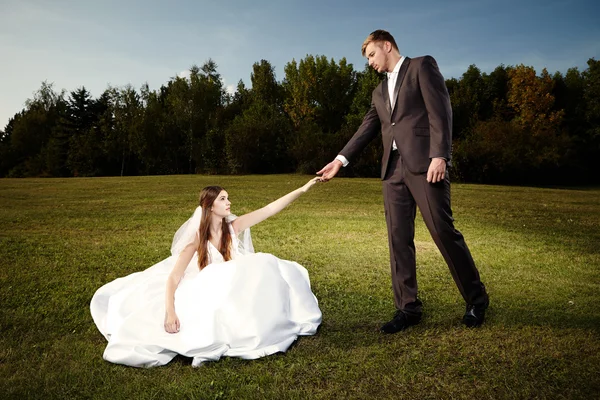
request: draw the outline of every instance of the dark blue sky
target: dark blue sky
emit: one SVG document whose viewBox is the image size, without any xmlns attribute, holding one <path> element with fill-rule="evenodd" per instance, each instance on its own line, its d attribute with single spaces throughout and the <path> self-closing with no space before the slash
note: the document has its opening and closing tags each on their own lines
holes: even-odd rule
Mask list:
<svg viewBox="0 0 600 400">
<path fill-rule="evenodd" d="M 437 0 L 368 2 L 364 1 L 305 1 L 181 0 L 167 1 L 105 0 L 0 0 L 0 127 L 4 127 L 10 117 L 23 108 L 23 104 L 40 86 L 43 80 L 54 82 L 55 88 L 70 91 L 85 85 L 97 98 L 108 85 L 121 86 L 129 83 L 138 89 L 145 81 L 155 90 L 175 75 L 183 73 L 193 64 L 201 65 L 209 58 L 215 60 L 226 85 L 232 89 L 241 78 L 248 85 L 253 63 L 265 58 L 275 66 L 278 80 L 283 79 L 283 68 L 288 61 L 304 58 L 307 54 L 322 55 L 338 60 L 344 57 L 361 71 L 366 63 L 359 52 L 366 35 L 376 29 L 386 29 L 394 35 L 402 54 L 413 57 L 428 54 L 435 57 L 445 78 L 460 77 L 470 64 L 475 64 L 486 73 L 501 64 L 509 65 L 524 64 L 534 66 L 538 72 L 545 67 L 552 73 L 574 67 L 584 70 L 588 58 L 600 59 L 600 1 L 541 1 Z"/>
</svg>

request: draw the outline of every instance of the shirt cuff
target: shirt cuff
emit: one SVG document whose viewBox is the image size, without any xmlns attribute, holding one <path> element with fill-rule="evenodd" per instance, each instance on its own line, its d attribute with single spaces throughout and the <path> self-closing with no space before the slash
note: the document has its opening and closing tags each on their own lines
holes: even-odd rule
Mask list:
<svg viewBox="0 0 600 400">
<path fill-rule="evenodd" d="M 341 161 L 344 168 L 345 167 L 349 164 L 349 161 L 342 155 L 337 155 L 335 159 Z"/>
</svg>

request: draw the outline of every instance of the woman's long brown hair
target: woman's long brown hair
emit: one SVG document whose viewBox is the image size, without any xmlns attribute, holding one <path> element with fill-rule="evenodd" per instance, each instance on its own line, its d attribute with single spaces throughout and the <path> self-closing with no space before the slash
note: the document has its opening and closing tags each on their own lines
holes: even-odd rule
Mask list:
<svg viewBox="0 0 600 400">
<path fill-rule="evenodd" d="M 199 200 L 202 211 L 202 216 L 199 231 L 199 243 L 197 251 L 198 255 L 198 264 L 200 271 L 209 264 L 209 250 L 208 250 L 210 235 L 210 223 L 212 216 L 211 208 L 215 200 L 224 189 L 218 186 L 209 186 L 202 189 Z M 231 260 L 231 236 L 226 218 L 222 219 L 222 234 L 218 249 L 225 261 Z"/>
</svg>

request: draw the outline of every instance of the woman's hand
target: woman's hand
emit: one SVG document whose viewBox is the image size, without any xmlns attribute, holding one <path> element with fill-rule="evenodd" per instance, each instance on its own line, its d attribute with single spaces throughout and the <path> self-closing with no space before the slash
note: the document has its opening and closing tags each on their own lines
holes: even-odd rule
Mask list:
<svg viewBox="0 0 600 400">
<path fill-rule="evenodd" d="M 180 328 L 180 322 L 175 312 L 166 312 L 165 315 L 164 327 L 166 332 L 171 333 L 178 333 Z"/>
<path fill-rule="evenodd" d="M 303 186 L 302 189 L 303 192 L 307 192 L 312 186 L 318 182 L 321 182 L 322 178 L 320 177 L 316 177 L 312 179 Z"/>
</svg>

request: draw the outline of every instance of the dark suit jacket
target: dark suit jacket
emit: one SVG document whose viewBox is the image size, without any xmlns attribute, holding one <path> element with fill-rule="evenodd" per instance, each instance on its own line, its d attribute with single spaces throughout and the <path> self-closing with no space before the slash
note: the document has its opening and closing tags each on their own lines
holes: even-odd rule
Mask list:
<svg viewBox="0 0 600 400">
<path fill-rule="evenodd" d="M 381 130 L 383 140 L 383 152 L 381 178 L 385 177 L 392 149 L 392 141 L 395 140 L 404 164 L 409 171 L 415 173 L 425 173 L 428 169 L 432 157 L 443 157 L 450 163 L 452 136 L 452 112 L 448 92 L 444 80 L 433 57 L 425 56 L 412 59 L 407 57 L 402 64 L 397 79 L 395 92 L 397 93 L 394 110 L 390 109 L 387 78 L 382 81 L 373 92 L 371 108 L 366 114 L 360 127 L 339 154 L 350 160 L 354 159 Z"/>
</svg>

